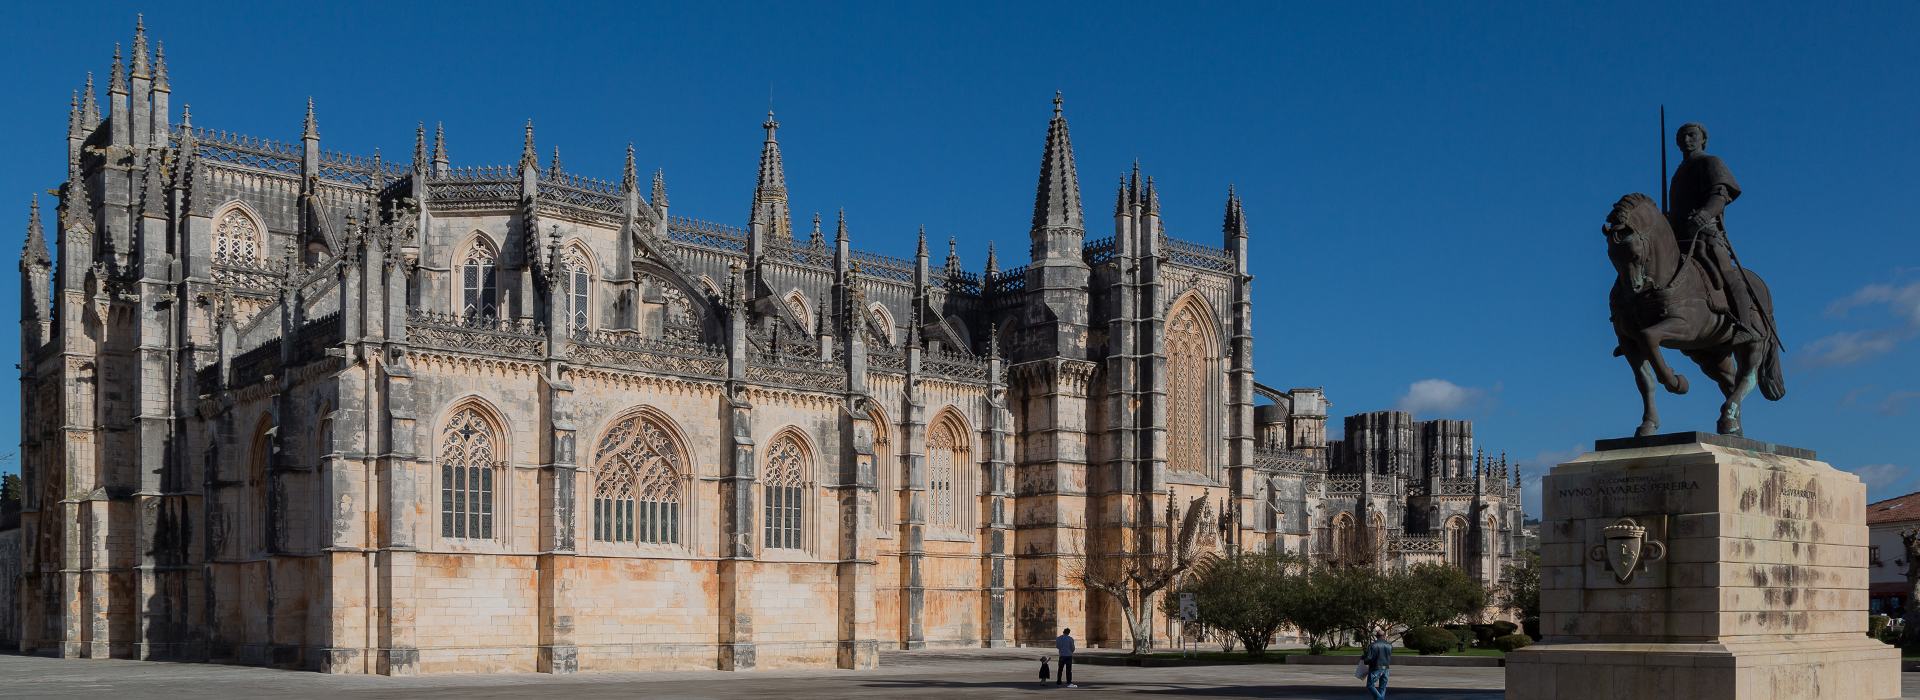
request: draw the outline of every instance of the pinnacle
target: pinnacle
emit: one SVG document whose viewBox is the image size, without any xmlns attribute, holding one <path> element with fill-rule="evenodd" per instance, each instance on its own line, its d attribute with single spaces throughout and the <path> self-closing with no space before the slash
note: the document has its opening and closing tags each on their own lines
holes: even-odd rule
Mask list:
<svg viewBox="0 0 1920 700">
<path fill-rule="evenodd" d="M 442 122 L 437 122 L 433 148 L 433 162 L 437 165 L 445 165 L 448 161 L 447 154 L 445 149 L 444 136 L 444 126 Z"/>
<path fill-rule="evenodd" d="M 413 157 L 415 166 L 422 164 L 426 161 L 426 147 L 424 129 L 424 122 L 417 122 L 416 135 L 416 140 Z"/>
<path fill-rule="evenodd" d="M 121 45 L 116 42 L 114 52 L 110 75 L 109 92 L 118 93 L 123 93 L 127 92 L 122 61 Z"/>
<path fill-rule="evenodd" d="M 557 174 L 561 172 L 561 168 L 560 149 L 556 146 L 553 150 L 553 155 L 551 161 L 550 169 L 552 173 Z"/>
<path fill-rule="evenodd" d="M 1049 126 L 1039 178 L 1032 226 L 1035 233 L 1050 229 L 1084 230 L 1079 190 L 1067 124 L 1061 114 L 1062 99 L 1056 91 L 1055 104 L 1055 115 Z"/>
<path fill-rule="evenodd" d="M 310 139 L 317 140 L 320 138 L 317 128 L 317 121 L 315 115 L 313 98 L 310 96 L 307 101 L 306 113 L 304 122 L 303 139 Z"/>
<path fill-rule="evenodd" d="M 525 128 L 522 157 L 520 163 L 523 169 L 537 169 L 537 154 L 534 143 L 533 120 L 528 118 Z"/>
<path fill-rule="evenodd" d="M 147 78 L 149 73 L 147 46 L 147 38 L 144 29 L 143 15 L 137 15 L 136 29 L 131 66 L 132 78 Z"/>
<path fill-rule="evenodd" d="M 625 163 L 623 173 L 623 188 L 627 190 L 633 190 L 637 188 L 637 177 L 635 169 L 635 159 L 633 142 L 627 144 Z"/>
<path fill-rule="evenodd" d="M 154 90 L 160 92 L 170 92 L 164 50 L 164 42 L 160 42 L 157 47 L 154 71 Z"/>
</svg>

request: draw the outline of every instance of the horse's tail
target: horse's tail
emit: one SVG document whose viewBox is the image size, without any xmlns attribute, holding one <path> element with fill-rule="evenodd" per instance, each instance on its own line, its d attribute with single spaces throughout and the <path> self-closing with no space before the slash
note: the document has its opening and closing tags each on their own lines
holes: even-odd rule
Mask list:
<svg viewBox="0 0 1920 700">
<path fill-rule="evenodd" d="M 1780 352 L 1780 340 L 1777 336 L 1777 327 L 1775 323 L 1770 290 L 1762 278 L 1756 273 L 1747 271 L 1750 289 L 1755 295 L 1760 307 L 1756 311 L 1765 318 L 1768 334 L 1768 349 L 1758 373 L 1759 388 L 1763 396 L 1770 401 L 1779 401 L 1785 396 L 1786 390 Z"/>
</svg>

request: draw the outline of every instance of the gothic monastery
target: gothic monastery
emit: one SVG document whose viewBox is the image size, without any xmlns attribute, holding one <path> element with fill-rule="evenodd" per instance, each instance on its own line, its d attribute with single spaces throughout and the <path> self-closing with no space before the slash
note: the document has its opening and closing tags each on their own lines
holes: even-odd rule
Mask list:
<svg viewBox="0 0 1920 700">
<path fill-rule="evenodd" d="M 1366 552 L 1388 565 L 1445 560 L 1493 584 L 1520 547 L 1518 473 L 1475 456 L 1470 424 L 1380 411 L 1346 418 L 1343 441 L 1326 439 L 1327 397 L 1318 389 L 1275 390 L 1255 380 L 1248 224 L 1230 190 L 1221 233 L 1163 221 L 1151 178 L 1123 176 L 1107 231 L 1089 235 L 1061 99 L 1046 127 L 1026 261 L 965 270 L 954 250 L 899 259 L 855 250 L 845 214 L 828 229 L 794 230 L 774 120 L 768 118 L 750 219 L 732 227 L 671 214 L 662 174 L 643 184 L 630 147 L 623 177 L 607 182 L 538 163 L 531 124 L 518 164 L 454 168 L 441 135 L 418 133 L 410 160 L 325 151 L 311 103 L 297 139 L 271 142 L 175 121 L 164 55 L 139 28 L 124 59 L 117 50 L 98 101 L 90 77 L 70 108 L 67 169 L 54 201 L 33 204 L 23 256 L 21 520 L 0 549 L 0 642 L 46 656 L 233 662 L 350 673 L 874 667 L 881 649 L 1045 645 L 1066 626 L 1087 644 L 1119 646 L 1127 633 L 1116 604 L 1074 582 L 1082 556 L 1164 546 L 1169 525 L 1198 517 L 1210 548 L 1282 548 L 1335 558 Z"/>
</svg>

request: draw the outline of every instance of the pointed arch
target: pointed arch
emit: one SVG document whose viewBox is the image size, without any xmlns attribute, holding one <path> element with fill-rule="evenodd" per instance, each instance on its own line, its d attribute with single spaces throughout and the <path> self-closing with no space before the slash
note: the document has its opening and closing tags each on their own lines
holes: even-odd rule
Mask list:
<svg viewBox="0 0 1920 700">
<path fill-rule="evenodd" d="M 687 505 L 686 491 L 691 473 L 686 440 L 670 416 L 650 406 L 641 406 L 621 413 L 608 422 L 595 444 L 592 477 L 592 540 L 597 543 L 659 545 L 681 545 Z"/>
<path fill-rule="evenodd" d="M 264 412 L 255 423 L 249 448 L 239 515 L 235 520 L 240 529 L 231 540 L 240 546 L 239 556 L 250 557 L 264 549 L 268 540 L 268 517 L 267 501 L 269 472 L 275 447 L 275 416 L 270 412 Z"/>
<path fill-rule="evenodd" d="M 710 276 L 703 275 L 699 278 L 699 282 L 704 286 L 706 293 L 709 297 L 717 298 L 721 296 L 720 288 L 716 284 Z"/>
<path fill-rule="evenodd" d="M 875 483 L 878 496 L 875 511 L 875 523 L 878 530 L 889 537 L 893 527 L 898 524 L 896 514 L 898 498 L 900 466 L 894 458 L 891 425 L 883 410 L 876 405 L 869 405 L 866 415 L 873 426 L 873 457 L 875 468 Z"/>
<path fill-rule="evenodd" d="M 801 325 L 803 331 L 810 334 L 814 331 L 815 327 L 813 310 L 805 295 L 797 288 L 790 291 L 784 298 L 785 303 Z"/>
<path fill-rule="evenodd" d="M 1341 511 L 1333 518 L 1329 528 L 1329 558 L 1336 563 L 1344 564 L 1354 553 L 1356 541 L 1356 522 L 1351 512 Z"/>
<path fill-rule="evenodd" d="M 1214 426 L 1218 425 L 1222 408 L 1219 335 L 1213 315 L 1204 298 L 1190 291 L 1172 305 L 1167 317 L 1164 341 L 1167 360 L 1167 456 L 1169 472 L 1218 478 L 1220 444 Z"/>
<path fill-rule="evenodd" d="M 506 424 L 493 406 L 479 397 L 467 397 L 451 404 L 443 419 L 436 443 L 440 481 L 441 538 L 484 540 L 495 538 L 495 514 L 505 509 L 497 508 L 496 489 L 505 462 L 502 458 L 506 453 Z"/>
<path fill-rule="evenodd" d="M 566 246 L 561 258 L 560 269 L 564 282 L 564 294 L 566 317 L 569 330 L 575 332 L 584 332 L 594 327 L 591 310 L 593 283 L 600 269 L 596 258 L 588 247 L 575 239 Z"/>
<path fill-rule="evenodd" d="M 796 428 L 788 427 L 780 431 L 769 441 L 761 477 L 764 507 L 764 547 L 772 549 L 805 549 L 804 526 L 807 514 L 805 493 L 811 481 L 815 452 L 804 434 Z"/>
<path fill-rule="evenodd" d="M 1466 519 L 1459 515 L 1455 515 L 1448 520 L 1445 529 L 1445 558 L 1447 563 L 1455 567 L 1464 569 L 1467 562 L 1468 527 Z"/>
<path fill-rule="evenodd" d="M 890 346 L 898 345 L 896 334 L 897 325 L 892 314 L 885 305 L 879 302 L 871 302 L 867 308 L 867 314 L 872 323 L 881 334 L 879 338 Z"/>
<path fill-rule="evenodd" d="M 972 436 L 964 416 L 950 406 L 942 410 L 928 425 L 926 453 L 928 508 L 927 522 L 935 532 L 951 536 L 966 536 L 973 520 L 972 455 Z"/>
<path fill-rule="evenodd" d="M 462 317 L 494 318 L 499 316 L 500 307 L 498 273 L 499 249 L 485 232 L 475 230 L 457 251 L 453 265 L 459 280 L 453 306 Z"/>
<path fill-rule="evenodd" d="M 211 244 L 211 258 L 214 263 L 252 267 L 259 267 L 267 257 L 266 228 L 260 215 L 243 201 L 235 200 L 221 206 L 214 218 L 214 235 Z"/>
</svg>

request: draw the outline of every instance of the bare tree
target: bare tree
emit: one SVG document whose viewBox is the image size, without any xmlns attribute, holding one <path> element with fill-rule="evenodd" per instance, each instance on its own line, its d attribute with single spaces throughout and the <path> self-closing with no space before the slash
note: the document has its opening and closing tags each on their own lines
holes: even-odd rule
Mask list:
<svg viewBox="0 0 1920 700">
<path fill-rule="evenodd" d="M 1153 597 L 1175 583 L 1198 561 L 1201 554 L 1200 540 L 1212 515 L 1208 497 L 1204 494 L 1193 499 L 1183 519 L 1176 503 L 1170 498 L 1166 518 L 1166 531 L 1163 537 L 1156 534 L 1160 527 L 1149 525 L 1137 542 L 1141 552 L 1090 552 L 1075 564 L 1069 576 L 1089 590 L 1107 593 L 1118 603 L 1132 638 L 1131 653 L 1138 654 L 1150 650 L 1153 637 Z M 1178 521 L 1178 532 L 1172 530 Z"/>
</svg>

